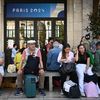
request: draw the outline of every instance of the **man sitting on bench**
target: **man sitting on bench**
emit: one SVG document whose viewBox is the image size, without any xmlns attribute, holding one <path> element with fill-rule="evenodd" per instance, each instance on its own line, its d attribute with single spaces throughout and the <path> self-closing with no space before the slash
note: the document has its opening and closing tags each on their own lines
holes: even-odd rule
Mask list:
<svg viewBox="0 0 100 100">
<path fill-rule="evenodd" d="M 28 42 L 28 46 L 23 52 L 22 56 L 22 60 L 21 65 L 18 71 L 16 85 L 17 86 L 16 95 L 19 95 L 21 91 L 20 90 L 22 89 L 23 85 L 23 74 L 27 73 L 25 72 L 26 70 L 28 74 L 30 70 L 30 69 L 27 70 L 25 66 L 29 65 L 29 64 L 34 62 L 30 61 L 30 58 L 34 57 L 38 57 L 39 59 L 39 63 L 37 75 L 39 76 L 39 89 L 40 95 L 41 93 L 44 97 L 46 95 L 44 91 L 44 78 L 45 74 L 44 76 L 44 70 L 42 60 L 40 49 L 36 48 L 36 41 L 34 40 L 29 40 Z M 32 73 L 36 75 L 35 71 L 33 72 Z M 32 66 L 34 66 L 33 63 Z M 23 70 L 24 68 L 24 72 Z"/>
</svg>

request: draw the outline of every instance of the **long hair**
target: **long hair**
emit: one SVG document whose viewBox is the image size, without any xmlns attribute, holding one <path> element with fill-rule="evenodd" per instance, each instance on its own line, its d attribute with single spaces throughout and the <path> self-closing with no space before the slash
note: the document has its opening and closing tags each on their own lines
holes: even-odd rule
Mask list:
<svg viewBox="0 0 100 100">
<path fill-rule="evenodd" d="M 66 59 L 66 54 L 65 50 L 66 48 L 70 48 L 70 46 L 67 42 L 67 44 L 63 46 L 62 53 L 62 59 Z"/>
<path fill-rule="evenodd" d="M 80 46 L 83 46 L 85 50 L 84 53 L 84 58 L 87 59 L 86 47 L 82 44 L 79 44 L 77 48 L 78 48 L 79 54 L 80 56 L 81 54 L 81 52 L 79 50 Z"/>
</svg>

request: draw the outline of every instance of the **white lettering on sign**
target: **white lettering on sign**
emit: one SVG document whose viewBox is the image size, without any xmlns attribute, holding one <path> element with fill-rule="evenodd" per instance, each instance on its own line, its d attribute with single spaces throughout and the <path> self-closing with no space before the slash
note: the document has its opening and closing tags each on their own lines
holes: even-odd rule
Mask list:
<svg viewBox="0 0 100 100">
<path fill-rule="evenodd" d="M 12 11 L 12 13 L 44 13 L 45 11 L 45 9 L 40 8 L 36 9 L 38 8 L 29 8 L 31 9 L 25 8 L 13 8 Z"/>
</svg>

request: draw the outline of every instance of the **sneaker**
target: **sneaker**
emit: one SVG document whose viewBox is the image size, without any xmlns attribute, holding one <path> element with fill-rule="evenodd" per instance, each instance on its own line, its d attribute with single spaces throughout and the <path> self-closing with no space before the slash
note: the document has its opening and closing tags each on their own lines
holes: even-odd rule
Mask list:
<svg viewBox="0 0 100 100">
<path fill-rule="evenodd" d="M 18 89 L 16 89 L 15 96 L 19 96 L 20 94 L 20 90 Z"/>
<path fill-rule="evenodd" d="M 23 89 L 21 87 L 19 90 L 21 95 L 22 93 L 23 95 Z"/>
<path fill-rule="evenodd" d="M 2 95 L 2 91 L 0 89 L 0 97 Z"/>
<path fill-rule="evenodd" d="M 85 97 L 85 93 L 83 91 L 81 94 L 82 97 Z"/>
<path fill-rule="evenodd" d="M 45 89 L 39 89 L 39 91 L 42 96 L 46 96 L 46 94 L 44 90 Z"/>
<path fill-rule="evenodd" d="M 63 95 L 64 94 L 62 88 L 60 94 Z"/>
</svg>

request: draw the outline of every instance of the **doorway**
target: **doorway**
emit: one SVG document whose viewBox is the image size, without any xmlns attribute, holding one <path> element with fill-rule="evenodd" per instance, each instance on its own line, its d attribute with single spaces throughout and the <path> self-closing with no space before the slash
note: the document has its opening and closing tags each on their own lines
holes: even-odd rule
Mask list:
<svg viewBox="0 0 100 100">
<path fill-rule="evenodd" d="M 64 39 L 64 20 L 60 20 L 56 19 L 57 20 L 51 19 L 46 19 L 48 20 L 40 19 L 35 20 L 37 19 L 33 20 L 35 19 L 31 20 L 7 20 L 6 23 L 6 28 L 5 43 L 5 50 L 7 46 L 8 47 L 12 48 L 14 43 L 16 43 L 20 49 L 23 47 L 23 44 L 27 43 L 28 40 L 33 40 L 34 38 L 37 42 L 37 46 L 40 47 L 41 47 L 48 42 L 49 37 L 53 37 L 58 39 L 62 41 L 63 43 Z"/>
</svg>

